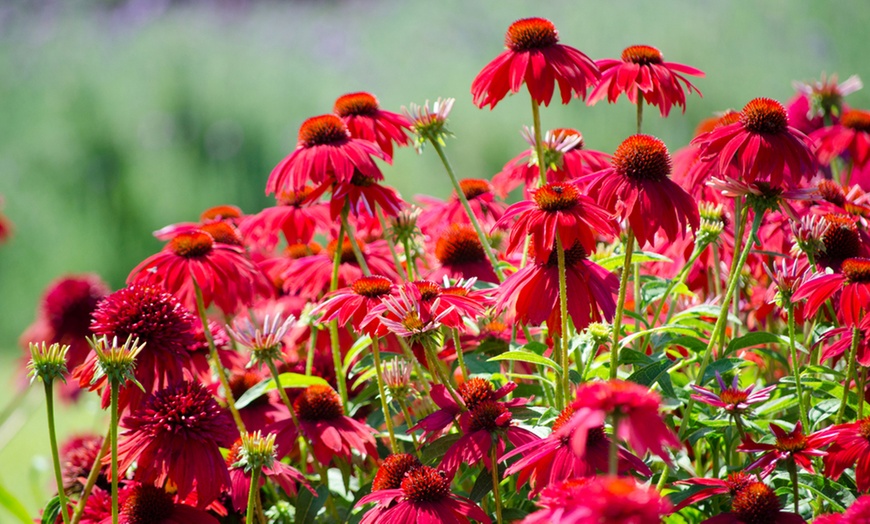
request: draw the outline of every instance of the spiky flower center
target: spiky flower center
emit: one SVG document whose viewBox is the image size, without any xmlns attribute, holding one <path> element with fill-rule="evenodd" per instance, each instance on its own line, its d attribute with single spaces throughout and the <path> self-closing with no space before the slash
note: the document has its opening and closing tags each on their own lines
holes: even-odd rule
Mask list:
<svg viewBox="0 0 870 524">
<path fill-rule="evenodd" d="M 861 241 L 859 232 L 856 223 L 848 215 L 838 214 L 827 214 L 824 218 L 828 225 L 822 236 L 822 241 L 825 247 L 824 259 L 838 261 L 857 256 L 859 254 Z"/>
<path fill-rule="evenodd" d="M 214 242 L 224 244 L 238 246 L 242 246 L 242 240 L 236 229 L 226 222 L 212 222 L 202 226 L 201 229 L 213 237 Z"/>
<path fill-rule="evenodd" d="M 730 473 L 726 479 L 726 484 L 729 488 L 731 497 L 733 497 L 755 481 L 754 481 L 752 477 L 744 472 Z"/>
<path fill-rule="evenodd" d="M 468 296 L 469 290 L 462 286 L 450 286 L 452 287 L 443 288 L 441 292 L 442 295 L 448 295 L 465 297 Z"/>
<path fill-rule="evenodd" d="M 404 494 L 405 500 L 416 502 L 437 502 L 442 500 L 450 495 L 450 483 L 443 471 L 427 466 L 421 466 L 407 472 L 401 483 L 401 488 Z"/>
<path fill-rule="evenodd" d="M 727 388 L 720 393 L 720 400 L 725 403 L 734 406 L 747 401 L 748 397 L 748 393 L 742 390 L 733 388 Z"/>
<path fill-rule="evenodd" d="M 539 209 L 549 212 L 555 212 L 573 209 L 579 203 L 580 197 L 580 193 L 574 185 L 569 183 L 560 183 L 558 184 L 548 184 L 534 191 L 533 198 Z"/>
<path fill-rule="evenodd" d="M 528 18 L 518 20 L 512 24 L 508 29 L 505 38 L 505 45 L 511 50 L 517 52 L 522 52 L 545 48 L 552 46 L 558 43 L 558 32 L 553 23 L 548 20 L 541 18 Z"/>
<path fill-rule="evenodd" d="M 751 133 L 760 134 L 779 134 L 785 132 L 788 126 L 788 119 L 786 110 L 778 101 L 768 98 L 756 98 L 746 104 L 740 114 L 740 121 L 745 129 Z"/>
<path fill-rule="evenodd" d="M 870 440 L 870 418 L 864 418 L 858 422 L 858 433 L 863 437 L 868 440 Z"/>
<path fill-rule="evenodd" d="M 295 190 L 282 191 L 277 194 L 277 201 L 278 205 L 283 206 L 301 207 L 302 203 L 306 200 L 313 191 L 313 188 L 306 186 Z"/>
<path fill-rule="evenodd" d="M 482 430 L 492 432 L 499 428 L 504 426 L 506 422 L 510 420 L 510 413 L 503 403 L 492 400 L 485 400 L 477 405 L 469 411 L 470 416 L 469 427 L 470 432 Z"/>
<path fill-rule="evenodd" d="M 336 145 L 344 143 L 351 137 L 347 128 L 340 118 L 334 115 L 322 115 L 306 119 L 300 128 L 299 135 L 299 142 L 306 147 L 312 147 L 320 145 Z"/>
<path fill-rule="evenodd" d="M 393 283 L 386 277 L 374 275 L 374 276 L 362 277 L 356 280 L 352 285 L 353 292 L 367 298 L 378 298 L 389 294 Z"/>
<path fill-rule="evenodd" d="M 490 381 L 479 377 L 469 379 L 461 384 L 457 390 L 469 410 L 473 409 L 479 404 L 485 401 L 493 400 L 494 388 Z"/>
<path fill-rule="evenodd" d="M 231 219 L 237 219 L 242 217 L 242 212 L 238 207 L 230 205 L 218 205 L 205 210 L 200 216 L 200 220 L 204 222 Z"/>
<path fill-rule="evenodd" d="M 393 454 L 386 458 L 379 468 L 372 483 L 372 491 L 377 491 L 391 489 L 399 489 L 407 473 L 412 470 L 423 466 L 416 457 L 410 454 Z"/>
<path fill-rule="evenodd" d="M 575 266 L 587 259 L 587 253 L 580 242 L 576 242 L 572 247 L 565 250 L 565 266 L 566 268 Z M 555 246 L 548 258 L 547 265 L 553 267 L 558 266 L 558 254 Z"/>
<path fill-rule="evenodd" d="M 430 302 L 442 294 L 442 288 L 437 283 L 426 280 L 422 280 L 418 281 L 414 281 L 413 284 L 420 293 L 422 302 Z"/>
<path fill-rule="evenodd" d="M 408 331 L 412 333 L 418 332 L 422 331 L 425 326 L 417 311 L 409 311 L 401 320 L 402 326 Z"/>
<path fill-rule="evenodd" d="M 181 435 L 189 439 L 212 441 L 227 430 L 227 422 L 224 413 L 212 395 L 197 382 L 183 382 L 173 386 L 160 390 L 147 399 L 141 407 L 124 421 L 130 427 L 138 426 L 140 430 L 154 436 L 169 435 Z"/>
<path fill-rule="evenodd" d="M 361 116 L 372 116 L 376 114 L 379 108 L 378 100 L 371 94 L 364 92 L 345 94 L 338 98 L 334 105 L 334 113 L 340 117 Z"/>
<path fill-rule="evenodd" d="M 232 375 L 229 379 L 229 386 L 234 398 L 239 398 L 247 391 L 261 382 L 263 378 L 260 374 L 253 371 L 246 371 L 242 373 Z M 260 395 L 250 402 L 249 405 L 265 405 L 269 403 L 269 399 L 268 395 Z"/>
<path fill-rule="evenodd" d="M 135 487 L 125 500 L 121 513 L 125 515 L 127 524 L 154 524 L 163 522 L 172 515 L 174 508 L 174 503 L 171 495 L 162 489 L 148 484 L 143 484 Z"/>
<path fill-rule="evenodd" d="M 793 433 L 789 433 L 782 437 L 778 437 L 775 445 L 778 450 L 783 452 L 794 453 L 802 451 L 807 448 L 807 438 L 802 431 L 796 429 Z"/>
<path fill-rule="evenodd" d="M 842 271 L 850 283 L 865 283 L 870 282 L 870 259 L 857 257 L 846 259 L 842 265 Z"/>
<path fill-rule="evenodd" d="M 435 256 L 442 265 L 454 265 L 478 262 L 485 260 L 486 254 L 474 229 L 470 225 L 454 224 L 444 231 L 436 243 Z"/>
<path fill-rule="evenodd" d="M 635 181 L 659 181 L 667 178 L 671 170 L 671 159 L 667 148 L 663 142 L 657 138 L 647 135 L 633 135 L 622 142 L 615 152 L 613 157 L 612 164 L 616 172 Z"/>
<path fill-rule="evenodd" d="M 552 431 L 555 432 L 565 425 L 572 417 L 576 410 L 571 406 L 567 406 L 561 411 L 559 415 L 556 419 L 553 424 Z"/>
<path fill-rule="evenodd" d="M 344 264 L 351 263 L 357 263 L 356 256 L 355 256 L 351 242 L 347 237 L 343 241 L 340 254 L 340 263 Z M 330 259 L 334 259 L 338 244 L 337 240 L 331 240 L 327 246 L 326 250 Z M 361 250 L 362 250 L 365 244 L 360 238 L 356 238 L 357 242 Z"/>
<path fill-rule="evenodd" d="M 330 387 L 326 385 L 314 385 L 307 388 L 303 393 L 298 396 L 294 402 L 294 408 L 299 418 L 303 420 L 312 422 L 336 419 L 344 414 L 339 395 Z"/>
<path fill-rule="evenodd" d="M 373 177 L 367 176 L 362 173 L 358 170 L 355 170 L 350 182 L 353 185 L 359 187 L 370 187 L 376 184 L 377 180 Z"/>
<path fill-rule="evenodd" d="M 294 260 L 318 254 L 322 251 L 322 247 L 318 243 L 313 242 L 308 244 L 299 243 L 288 245 L 285 249 L 285 255 L 289 258 Z"/>
<path fill-rule="evenodd" d="M 822 198 L 826 201 L 841 207 L 846 203 L 846 196 L 843 187 L 831 180 L 822 180 L 818 186 L 818 190 Z"/>
<path fill-rule="evenodd" d="M 492 187 L 489 181 L 481 179 L 464 179 L 459 181 L 460 187 L 467 200 L 471 200 L 479 196 L 483 195 L 492 191 Z"/>
<path fill-rule="evenodd" d="M 574 150 L 579 150 L 584 147 L 584 143 L 582 135 L 578 130 L 571 128 L 555 128 L 550 131 L 550 135 L 558 138 L 564 141 L 565 140 L 571 138 L 579 138 L 579 142 L 571 149 Z"/>
<path fill-rule="evenodd" d="M 169 243 L 169 249 L 176 255 L 186 258 L 192 258 L 204 256 L 211 252 L 215 240 L 207 233 L 203 231 L 182 232 L 175 236 Z"/>
<path fill-rule="evenodd" d="M 624 49 L 621 56 L 622 61 L 628 63 L 633 63 L 642 65 L 655 64 L 661 64 L 663 61 L 662 53 L 656 48 L 648 45 L 635 45 Z"/>
<path fill-rule="evenodd" d="M 775 523 L 781 508 L 780 501 L 773 490 L 761 482 L 753 482 L 737 493 L 732 502 L 732 512 L 743 524 L 770 524 Z"/>
<path fill-rule="evenodd" d="M 840 120 L 840 124 L 847 128 L 866 133 L 870 133 L 870 111 L 856 110 L 849 110 L 844 113 Z"/>
</svg>

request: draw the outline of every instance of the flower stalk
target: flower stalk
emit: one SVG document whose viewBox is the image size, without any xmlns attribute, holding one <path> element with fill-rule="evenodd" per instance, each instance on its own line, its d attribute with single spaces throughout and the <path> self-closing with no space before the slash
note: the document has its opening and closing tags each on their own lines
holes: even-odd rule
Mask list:
<svg viewBox="0 0 870 524">
<path fill-rule="evenodd" d="M 626 240 L 624 244 L 625 249 L 624 260 L 622 268 L 617 303 L 613 323 L 611 347 L 610 379 L 617 379 L 617 374 L 619 359 L 619 341 L 628 282 L 634 245 L 634 234 L 632 229 L 628 227 Z"/>
</svg>

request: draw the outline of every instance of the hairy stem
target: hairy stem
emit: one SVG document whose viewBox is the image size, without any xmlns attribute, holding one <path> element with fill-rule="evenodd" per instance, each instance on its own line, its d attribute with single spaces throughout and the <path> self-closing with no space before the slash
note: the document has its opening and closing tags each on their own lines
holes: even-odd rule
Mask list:
<svg viewBox="0 0 870 524">
<path fill-rule="evenodd" d="M 622 269 L 617 303 L 612 328 L 611 356 L 610 379 L 616 379 L 619 360 L 619 342 L 623 313 L 625 303 L 629 271 L 630 273 L 632 255 L 634 246 L 634 235 L 633 230 L 629 227 L 627 231 L 627 237 L 624 245 L 625 251 Z"/>
<path fill-rule="evenodd" d="M 375 336 L 372 340 L 373 357 L 382 409 L 384 414 L 385 422 L 389 436 L 391 451 L 394 454 L 399 452 L 399 448 L 396 439 L 386 394 L 386 390 L 384 382 L 381 358 L 380 356 L 379 337 Z"/>
<path fill-rule="evenodd" d="M 44 382 L 44 387 L 46 399 L 47 417 L 49 436 L 56 483 L 61 512 L 64 524 L 69 524 L 69 518 L 66 498 L 60 464 L 60 459 L 57 442 L 54 418 L 54 406 L 53 381 L 49 380 Z M 117 502 L 117 491 L 113 492 L 113 508 L 116 508 Z M 116 515 L 116 510 L 112 515 Z M 113 482 L 116 477 L 113 476 Z"/>
</svg>

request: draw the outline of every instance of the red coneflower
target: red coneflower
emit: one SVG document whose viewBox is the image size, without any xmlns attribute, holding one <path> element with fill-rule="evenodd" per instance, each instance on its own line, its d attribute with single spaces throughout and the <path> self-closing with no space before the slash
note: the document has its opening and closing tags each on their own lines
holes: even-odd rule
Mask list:
<svg viewBox="0 0 870 524">
<path fill-rule="evenodd" d="M 673 511 L 676 512 L 695 503 L 720 494 L 726 494 L 733 498 L 738 493 L 751 484 L 757 482 L 756 478 L 744 472 L 737 472 L 728 475 L 725 480 L 709 478 L 691 478 L 686 480 L 674 482 L 678 485 L 701 486 L 705 487 L 692 493 L 675 506 Z"/>
<path fill-rule="evenodd" d="M 488 105 L 492 108 L 510 92 L 517 93 L 524 82 L 527 86 L 533 101 L 538 104 L 549 105 L 557 82 L 563 104 L 567 104 L 573 96 L 585 99 L 587 89 L 598 81 L 600 74 L 594 62 L 587 55 L 572 47 L 559 44 L 558 32 L 551 21 L 540 18 L 528 18 L 515 21 L 508 29 L 505 38 L 506 50 L 483 68 L 474 80 L 471 89 L 475 105 L 481 108 Z"/>
<path fill-rule="evenodd" d="M 418 195 L 414 198 L 424 207 L 418 219 L 417 223 L 424 233 L 434 236 L 441 230 L 452 224 L 471 224 L 470 220 L 455 191 L 447 201 L 424 195 Z M 496 201 L 492 185 L 489 181 L 481 179 L 464 179 L 459 181 L 460 188 L 468 201 L 473 213 L 485 230 L 492 227 L 494 223 L 502 217 L 506 206 L 500 202 Z"/>
<path fill-rule="evenodd" d="M 502 198 L 522 184 L 527 191 L 537 186 L 540 180 L 539 162 L 546 167 L 547 183 L 559 183 L 607 168 L 610 162 L 610 155 L 597 151 L 585 149 L 582 134 L 575 129 L 563 128 L 547 131 L 542 139 L 543 159 L 538 159 L 535 147 L 535 138 L 532 130 L 525 126 L 522 134 L 531 147 L 518 156 L 506 163 L 500 172 L 493 177 L 492 183 L 497 195 Z"/>
<path fill-rule="evenodd" d="M 197 382 L 183 382 L 151 394 L 138 409 L 123 419 L 121 426 L 127 430 L 120 436 L 118 448 L 119 471 L 125 472 L 136 462 L 134 478 L 140 482 L 161 486 L 171 483 L 176 487 L 178 497 L 182 500 L 195 490 L 198 507 L 206 507 L 230 486 L 229 475 L 219 448 L 231 446 L 237 433 L 230 416 L 217 403 L 210 393 Z"/>
<path fill-rule="evenodd" d="M 330 464 L 334 458 L 339 458 L 348 462 L 352 461 L 354 451 L 363 457 L 372 456 L 376 457 L 375 430 L 345 415 L 340 397 L 331 387 L 324 385 L 314 385 L 305 389 L 294 401 L 294 410 L 301 426 L 297 429 L 292 419 L 277 422 L 268 431 L 277 433 L 276 442 L 277 449 L 285 455 L 293 449 L 299 429 L 311 446 L 311 451 L 319 462 L 324 465 Z"/>
<path fill-rule="evenodd" d="M 813 317 L 821 306 L 838 291 L 840 291 L 839 306 L 837 310 L 847 326 L 853 326 L 862 321 L 870 308 L 870 258 L 850 258 L 843 261 L 841 268 L 842 273 L 824 273 L 816 275 L 801 285 L 793 297 L 795 301 L 808 299 L 805 312 L 807 318 Z"/>
<path fill-rule="evenodd" d="M 807 136 L 789 125 L 786 111 L 778 101 L 767 98 L 755 98 L 744 106 L 737 122 L 722 126 L 695 138 L 692 143 L 701 149 L 700 160 L 707 162 L 716 162 L 719 175 L 727 175 L 728 166 L 733 165 L 744 182 L 767 181 L 772 187 L 782 186 L 784 173 L 788 173 L 787 186 L 792 187 L 797 185 L 801 178 L 815 174 L 816 161 L 807 144 Z"/>
<path fill-rule="evenodd" d="M 374 217 L 376 208 L 381 208 L 386 216 L 395 216 L 406 205 L 397 192 L 390 187 L 381 185 L 374 178 L 366 176 L 357 170 L 349 182 L 340 182 L 326 181 L 319 185 L 307 198 L 313 202 L 328 190 L 332 191 L 329 203 L 330 216 L 333 221 L 339 217 L 344 208 L 347 204 L 353 216 L 364 214 Z"/>
<path fill-rule="evenodd" d="M 390 489 L 399 489 L 404 478 L 407 472 L 422 466 L 419 460 L 414 455 L 408 454 L 392 454 L 384 459 L 380 465 L 372 482 L 372 491 L 380 491 Z"/>
<path fill-rule="evenodd" d="M 441 267 L 429 274 L 428 279 L 437 280 L 444 276 L 451 278 L 474 278 L 486 282 L 497 283 L 498 279 L 476 232 L 472 226 L 464 224 L 451 224 L 448 228 L 443 229 L 435 242 L 434 251 L 435 257 Z"/>
<path fill-rule="evenodd" d="M 365 92 L 358 92 L 343 95 L 335 101 L 333 111 L 346 125 L 351 137 L 365 140 L 376 143 L 381 150 L 389 157 L 393 157 L 393 142 L 398 146 L 406 146 L 411 144 L 406 132 L 410 130 L 412 125 L 409 119 L 403 115 L 380 109 L 377 98 L 372 94 Z"/>
<path fill-rule="evenodd" d="M 146 484 L 139 484 L 131 483 L 119 492 L 120 513 L 119 518 L 119 524 L 218 524 L 219 522 L 215 517 L 201 509 L 195 508 L 179 502 L 169 493 L 162 488 Z M 100 524 L 109 524 L 113 521 L 110 513 Z"/>
<path fill-rule="evenodd" d="M 63 488 L 67 494 L 78 493 L 82 491 L 103 444 L 103 437 L 96 435 L 84 435 L 68 439 L 60 448 L 60 460 L 63 483 Z M 102 465 L 95 485 L 108 490 L 110 486 L 108 469 L 109 465 Z"/>
<path fill-rule="evenodd" d="M 337 319 L 339 324 L 343 326 L 349 324 L 358 334 L 363 332 L 363 320 L 372 309 L 380 304 L 382 298 L 390 295 L 394 287 L 393 282 L 388 278 L 376 275 L 356 279 L 349 287 L 343 288 L 329 294 L 325 297 L 323 302 L 312 311 L 312 315 L 323 314 L 319 322 L 324 323 Z M 386 330 L 378 331 L 379 324 L 371 323 L 368 327 L 371 335 L 383 335 Z"/>
<path fill-rule="evenodd" d="M 853 333 L 853 327 L 857 328 L 860 332 L 858 336 L 858 344 L 856 349 L 855 360 L 861 366 L 870 366 L 870 315 L 866 315 L 860 323 L 852 327 L 841 327 L 830 329 L 823 334 L 821 342 L 826 344 L 822 346 L 820 360 L 835 359 L 839 358 L 849 350 L 851 346 Z M 839 341 L 828 344 L 826 343 L 839 336 Z"/>
<path fill-rule="evenodd" d="M 838 425 L 836 438 L 827 449 L 827 454 L 824 459 L 825 469 L 825 476 L 834 480 L 838 479 L 844 470 L 851 467 L 855 467 L 855 479 L 858 490 L 864 492 L 870 490 L 870 418 L 865 418 L 852 423 Z"/>
<path fill-rule="evenodd" d="M 870 159 L 870 111 L 856 110 L 849 110 L 842 114 L 838 124 L 823 128 L 812 133 L 809 138 L 816 143 L 816 151 L 820 163 L 824 165 L 830 164 L 832 160 L 848 152 L 848 160 L 855 168 L 860 168 L 866 165 Z"/>
<path fill-rule="evenodd" d="M 347 126 L 337 115 L 320 115 L 304 121 L 300 128 L 298 144 L 295 150 L 281 161 L 272 171 L 266 185 L 266 194 L 293 191 L 310 183 L 319 184 L 330 179 L 342 183 L 349 182 L 357 170 L 365 176 L 379 181 L 384 178 L 372 157 L 376 157 L 391 163 L 390 157 L 371 141 L 352 138 Z"/>
<path fill-rule="evenodd" d="M 579 524 L 659 524 L 663 516 L 669 513 L 672 505 L 654 489 L 638 485 L 633 479 L 622 477 L 593 477 L 589 478 L 569 480 L 544 490 L 538 503 L 543 509 L 530 514 L 523 520 L 522 524 L 574 523 Z"/>
<path fill-rule="evenodd" d="M 177 234 L 160 252 L 147 258 L 133 269 L 127 279 L 127 284 L 141 284 L 161 287 L 173 294 L 188 308 L 195 311 L 197 307 L 194 283 L 201 289 L 204 306 L 208 307 L 213 301 L 224 314 L 234 314 L 239 308 L 252 305 L 257 297 L 269 298 L 274 294 L 273 286 L 259 268 L 248 259 L 240 247 L 216 241 L 212 235 L 201 230 Z"/>
<path fill-rule="evenodd" d="M 559 273 L 556 253 L 554 249 L 546 262 L 533 264 L 521 269 L 506 279 L 495 292 L 495 310 L 506 312 L 505 322 L 518 322 L 524 325 L 540 325 L 546 321 L 550 334 L 560 334 L 562 330 L 559 303 Z M 587 255 L 581 244 L 577 243 L 565 250 L 567 298 L 568 313 L 578 331 L 588 326 L 590 322 L 611 321 L 616 308 L 614 297 L 619 285 L 617 276 L 587 259 Z"/>
<path fill-rule="evenodd" d="M 553 424 L 552 433 L 544 439 L 537 439 L 516 448 L 503 456 L 500 461 L 506 461 L 517 456 L 522 457 L 507 468 L 505 475 L 518 473 L 517 485 L 522 486 L 528 483 L 530 488 L 529 499 L 533 498 L 545 488 L 573 478 L 594 476 L 599 472 L 607 472 L 610 440 L 605 434 L 603 426 L 589 429 L 586 439 L 585 455 L 581 456 L 575 454 L 570 444 L 575 428 L 565 426 L 575 412 L 570 406 L 563 410 Z M 618 473 L 633 471 L 648 477 L 652 472 L 640 459 L 620 446 L 619 450 Z"/>
<path fill-rule="evenodd" d="M 512 226 L 507 251 L 512 252 L 522 248 L 528 235 L 532 235 L 532 245 L 536 262 L 541 263 L 548 261 L 558 237 L 563 246 L 572 246 L 578 243 L 587 254 L 595 251 L 598 235 L 603 236 L 606 240 L 612 238 L 616 231 L 612 215 L 596 204 L 594 200 L 581 194 L 576 185 L 569 183 L 557 183 L 546 185 L 532 192 L 532 200 L 524 201 L 514 204 L 507 209 L 504 216 L 492 227 L 496 228 L 508 226 L 513 216 L 520 215 L 516 223 Z"/>
<path fill-rule="evenodd" d="M 816 255 L 816 261 L 822 266 L 839 272 L 844 261 L 849 258 L 864 257 L 870 254 L 862 242 L 856 219 L 850 215 L 842 214 L 828 213 L 822 216 L 827 226 L 821 236 L 821 241 L 824 246 L 823 250 Z"/>
<path fill-rule="evenodd" d="M 164 241 L 169 241 L 180 233 L 189 232 L 205 228 L 216 223 L 225 223 L 233 228 L 237 227 L 244 219 L 245 215 L 239 207 L 232 205 L 218 205 L 207 209 L 201 213 L 199 222 L 182 222 L 169 225 L 153 232 L 153 236 L 159 240 Z"/>
<path fill-rule="evenodd" d="M 810 473 L 814 473 L 811 459 L 827 454 L 820 449 L 837 438 L 840 429 L 836 426 L 829 427 L 809 435 L 804 435 L 801 421 L 797 421 L 793 431 L 786 433 L 779 425 L 771 423 L 770 428 L 776 439 L 775 444 L 766 444 L 756 442 L 748 435 L 736 450 L 747 453 L 753 453 L 764 452 L 762 456 L 744 469 L 748 470 L 762 467 L 762 476 L 764 477 L 774 470 L 778 461 L 789 459 Z"/>
<path fill-rule="evenodd" d="M 805 520 L 797 514 L 782 511 L 782 505 L 774 490 L 761 482 L 752 482 L 736 493 L 732 501 L 730 512 L 721 514 L 705 520 L 701 524 L 806 524 Z"/>
<path fill-rule="evenodd" d="M 246 471 L 246 467 L 239 463 L 241 457 L 242 441 L 239 437 L 230 449 L 226 459 L 226 463 L 231 481 L 231 496 L 233 508 L 239 512 L 244 512 L 246 507 L 251 486 L 251 471 Z M 298 482 L 316 497 L 316 494 L 302 474 L 294 468 L 275 459 L 270 466 L 263 466 L 258 481 L 259 486 L 264 486 L 267 479 L 277 485 L 288 495 L 295 496 L 297 492 L 296 486 Z"/>
<path fill-rule="evenodd" d="M 731 387 L 727 386 L 717 370 L 716 376 L 721 392 L 717 394 L 709 390 L 695 385 L 690 386 L 697 394 L 691 395 L 693 399 L 706 404 L 723 409 L 729 413 L 743 414 L 750 409 L 752 404 L 763 402 L 769 399 L 771 391 L 775 389 L 776 385 L 770 386 L 754 391 L 754 384 L 744 389 L 739 388 L 739 377 L 735 374 Z"/>
<path fill-rule="evenodd" d="M 440 524 L 445 523 L 470 524 L 470 519 L 487 524 L 492 523 L 486 513 L 470 500 L 451 493 L 449 480 L 444 472 L 427 466 L 421 466 L 408 471 L 401 482 L 401 487 L 397 489 L 387 489 L 376 491 L 360 499 L 356 507 L 374 503 L 378 504 L 363 516 L 360 524 Z"/>
<path fill-rule="evenodd" d="M 662 53 L 656 48 L 648 45 L 635 45 L 624 49 L 619 60 L 613 59 L 604 59 L 595 61 L 601 72 L 601 80 L 590 94 L 587 105 L 593 105 L 606 97 L 609 103 L 614 103 L 623 92 L 630 101 L 636 104 L 640 94 L 649 105 L 658 106 L 662 117 L 667 117 L 672 106 L 680 106 L 684 113 L 686 93 L 694 91 L 701 97 L 700 91 L 686 79 L 684 75 L 704 77 L 704 73 L 698 69 L 682 64 L 664 61 Z"/>
<path fill-rule="evenodd" d="M 648 135 L 633 135 L 622 142 L 614 154 L 611 167 L 590 175 L 589 196 L 601 204 L 605 209 L 626 219 L 641 246 L 654 243 L 656 232 L 662 229 L 670 242 L 685 236 L 687 227 L 697 231 L 700 221 L 697 205 L 689 194 L 669 178 L 671 161 L 667 148 L 661 140 Z"/>
<path fill-rule="evenodd" d="M 256 214 L 244 218 L 239 226 L 239 230 L 246 244 L 260 251 L 271 252 L 278 244 L 280 237 L 279 233 L 283 235 L 288 245 L 310 243 L 319 227 L 325 229 L 334 223 L 328 218 L 326 206 L 322 204 L 311 204 L 307 201 L 314 188 L 307 186 L 295 191 L 283 191 L 276 194 L 277 206 L 266 208 Z"/>
<path fill-rule="evenodd" d="M 803 133 L 808 134 L 826 126 L 825 115 L 829 116 L 834 124 L 838 122 L 840 115 L 849 109 L 843 101 L 844 97 L 859 90 L 864 86 L 858 75 L 852 75 L 841 84 L 838 80 L 838 76 L 834 74 L 829 77 L 823 74 L 820 80 L 809 83 L 805 82 L 792 82 L 797 94 L 787 102 L 788 119 L 791 125 Z"/>
</svg>

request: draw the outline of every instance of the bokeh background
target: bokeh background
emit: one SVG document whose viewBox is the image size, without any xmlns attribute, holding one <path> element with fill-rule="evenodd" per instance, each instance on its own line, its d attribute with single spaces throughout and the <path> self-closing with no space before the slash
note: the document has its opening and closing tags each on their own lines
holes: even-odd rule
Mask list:
<svg viewBox="0 0 870 524">
<path fill-rule="evenodd" d="M 16 224 L 13 238 L 0 248 L 0 377 L 6 384 L 0 410 L 17 382 L 18 336 L 33 318 L 41 292 L 52 279 L 67 273 L 96 272 L 118 289 L 133 266 L 162 247 L 150 233 L 170 223 L 194 219 L 207 207 L 230 202 L 250 213 L 272 204 L 263 191 L 270 169 L 295 146 L 297 128 L 306 117 L 329 112 L 336 97 L 351 91 L 370 90 L 387 110 L 440 97 L 457 97 L 450 124 L 456 136 L 447 149 L 461 177 L 489 178 L 526 146 L 518 131 L 531 120 L 528 96 L 513 96 L 491 111 L 474 108 L 468 88 L 479 69 L 502 50 L 504 30 L 517 18 L 542 15 L 556 23 L 562 42 L 580 49 L 594 59 L 618 56 L 627 45 L 648 44 L 661 48 L 666 60 L 697 66 L 708 74 L 695 82 L 705 96 L 689 96 L 686 114 L 676 111 L 666 120 L 649 110 L 643 128 L 676 150 L 690 141 L 697 122 L 719 110 L 738 108 L 757 95 L 786 101 L 793 93 L 792 81 L 816 81 L 823 72 L 869 79 L 865 33 L 870 24 L 870 4 L 865 0 L 822 2 L 815 0 L 609 0 L 445 0 L 437 1 L 367 0 L 288 2 L 129 0 L 0 0 L 0 194 L 6 200 L 2 212 Z M 47 448 L 39 394 L 27 398 L 29 408 L 0 426 L 0 481 L 32 512 L 47 499 Z M 616 105 L 554 104 L 542 111 L 543 128 L 574 127 L 583 131 L 587 147 L 610 152 L 634 130 L 634 107 L 622 98 Z M 401 149 L 384 176 L 408 200 L 420 192 L 446 198 L 449 185 L 435 156 Z M 94 427 L 101 414 L 88 407 L 64 412 L 61 433 Z M 870 107 L 870 89 L 849 97 L 852 107 Z M 0 523 L 8 516 L 0 507 Z"/>
</svg>

